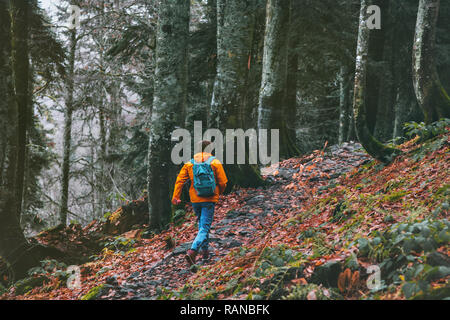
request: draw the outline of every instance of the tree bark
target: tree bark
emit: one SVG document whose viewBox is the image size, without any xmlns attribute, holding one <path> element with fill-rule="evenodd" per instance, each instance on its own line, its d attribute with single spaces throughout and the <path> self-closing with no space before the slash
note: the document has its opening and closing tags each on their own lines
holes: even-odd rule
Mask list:
<svg viewBox="0 0 450 320">
<path fill-rule="evenodd" d="M 24 25 L 18 26 L 19 23 L 26 23 L 26 18 L 27 4 L 23 1 L 12 1 L 8 4 L 14 11 L 13 17 L 14 23 L 10 19 L 7 2 L 1 0 L 0 5 L 0 55 L 1 81 L 0 113 L 7 116 L 7 126 L 1 130 L 5 133 L 0 136 L 5 152 L 5 158 L 0 178 L 0 257 L 6 262 L 9 273 L 0 272 L 7 276 L 9 280 L 25 277 L 28 269 L 36 264 L 39 260 L 36 249 L 27 242 L 20 225 L 19 207 L 17 187 L 18 182 L 17 178 L 19 165 L 17 160 L 19 152 L 18 147 L 19 142 L 19 105 L 22 112 L 27 102 L 28 98 L 26 90 L 21 83 L 18 87 L 18 98 L 14 99 L 13 95 L 14 79 L 16 82 L 23 77 L 23 73 L 27 70 L 26 66 L 17 66 L 27 56 L 26 52 L 19 52 L 19 48 L 23 48 L 27 38 L 27 30 L 20 30 Z M 9 57 L 12 52 L 14 59 L 15 77 L 13 77 L 13 69 Z M 25 119 L 21 118 L 21 131 L 23 129 Z M 16 39 L 11 39 L 18 36 L 26 38 Z M 26 83 L 28 80 L 28 74 L 26 74 Z M 20 137 L 23 140 L 23 131 Z M 16 6 L 20 7 L 19 11 Z M 14 46 L 14 54 L 12 51 Z"/>
<path fill-rule="evenodd" d="M 383 61 L 383 57 L 385 45 L 386 34 L 384 18 L 383 18 L 381 29 L 376 29 L 371 31 L 371 36 L 368 43 L 369 49 L 369 63 L 367 70 L 368 75 L 367 77 L 366 110 L 367 126 L 371 134 L 374 134 L 377 118 L 379 97 L 381 92 L 382 75 L 377 66 Z M 389 6 L 389 0 L 373 0 L 371 4 L 377 5 L 381 8 L 382 17 L 385 17 Z"/>
<path fill-rule="evenodd" d="M 74 103 L 73 99 L 74 93 L 74 71 L 76 47 L 77 39 L 76 30 L 75 28 L 70 31 L 70 44 L 69 67 L 67 75 L 67 84 L 66 91 L 67 89 L 66 103 L 65 118 L 63 155 L 62 174 L 61 199 L 60 210 L 60 224 L 67 225 L 68 201 L 68 196 L 70 177 L 70 160 L 72 140 L 71 133 L 72 135 L 72 118 L 74 107 Z"/>
<path fill-rule="evenodd" d="M 297 146 L 296 130 L 297 126 L 297 108 L 298 104 L 297 99 L 298 77 L 299 71 L 298 72 L 299 62 L 299 55 L 297 51 L 297 46 L 300 40 L 298 35 L 295 34 L 289 38 L 288 60 L 287 79 L 285 104 L 286 106 L 286 110 L 285 114 L 290 115 L 285 118 L 287 126 L 289 138 L 290 136 L 294 142 L 293 144 Z M 291 16 L 293 8 L 292 3 L 291 4 Z M 299 152 L 298 148 L 296 147 L 298 151 Z M 292 17 L 291 20 L 292 23 Z"/>
<path fill-rule="evenodd" d="M 287 0 L 268 0 L 266 10 L 266 26 L 264 44 L 263 65 L 261 86 L 259 98 L 258 115 L 258 129 L 280 129 L 280 156 L 288 158 L 299 154 L 292 138 L 288 132 L 287 119 L 294 115 L 288 114 L 287 105 L 287 69 L 288 65 L 289 33 L 290 19 L 291 1 Z"/>
<path fill-rule="evenodd" d="M 242 111 L 246 109 L 245 104 L 247 100 L 249 67 L 253 38 L 253 30 L 255 26 L 255 19 L 254 15 L 255 5 L 255 0 L 217 0 L 217 71 L 214 85 L 209 123 L 209 127 L 219 129 L 223 132 L 227 129 L 245 128 L 245 123 Z M 225 168 L 229 181 L 227 190 L 236 185 L 247 187 L 254 187 L 262 185 L 263 181 L 256 165 L 251 165 L 247 163 L 242 165 L 238 164 L 229 165 L 225 164 Z"/>
<path fill-rule="evenodd" d="M 288 36 L 289 26 L 290 1 L 276 0 L 268 0 L 266 10 L 266 25 L 264 45 L 262 79 L 259 99 L 258 114 L 258 128 L 263 129 L 271 129 L 274 113 L 281 112 L 285 98 L 287 79 Z"/>
<path fill-rule="evenodd" d="M 398 45 L 398 40 L 396 37 L 396 31 L 392 22 L 392 16 L 395 16 L 394 8 L 388 4 L 384 10 L 385 14 L 383 16 L 382 27 L 385 31 L 385 40 L 383 56 L 380 67 L 380 74 L 383 78 L 380 85 L 380 89 L 377 103 L 378 105 L 376 118 L 377 120 L 375 125 L 374 136 L 381 141 L 387 141 L 392 139 L 394 123 L 394 106 L 396 98 L 395 88 L 398 80 L 397 74 L 395 72 L 395 66 L 398 62 L 397 56 L 399 48 Z"/>
<path fill-rule="evenodd" d="M 18 0 L 16 1 L 10 1 L 10 7 L 12 19 L 11 22 L 11 28 L 12 36 L 11 40 L 13 73 L 15 93 L 15 98 L 18 109 L 18 146 L 17 161 L 16 184 L 15 188 L 17 202 L 16 213 L 19 219 L 21 214 L 24 183 L 25 162 L 26 152 L 27 130 L 29 121 L 28 90 L 29 74 L 28 39 L 28 27 L 29 5 L 27 0 Z"/>
<path fill-rule="evenodd" d="M 349 124 L 351 120 L 349 114 L 349 96 L 350 92 L 349 87 L 350 89 L 349 77 L 348 73 L 349 73 L 347 66 L 341 66 L 339 77 L 340 88 L 339 89 L 340 93 L 339 94 L 340 98 L 339 105 L 339 133 L 338 141 L 340 145 L 347 140 L 348 133 L 350 128 Z"/>
<path fill-rule="evenodd" d="M 436 26 L 439 12 L 440 0 L 420 0 L 418 10 L 413 51 L 413 80 L 415 92 L 420 106 L 424 114 L 426 124 L 439 120 L 439 118 L 450 117 L 450 98 L 441 83 L 438 75 L 434 58 L 435 56 L 435 48 Z"/>
<path fill-rule="evenodd" d="M 164 1 L 159 1 L 159 17 L 157 30 L 156 66 L 155 73 L 154 98 L 149 137 L 148 164 L 148 187 L 150 222 L 150 229 L 160 230 L 164 228 L 171 219 L 171 209 L 169 187 L 171 160 L 171 133 L 180 122 L 179 115 L 185 108 L 187 92 L 187 67 L 188 59 L 187 55 L 189 28 L 190 2 L 184 0 Z"/>
<path fill-rule="evenodd" d="M 361 0 L 361 6 L 358 38 L 355 75 L 354 102 L 353 106 L 355 121 L 355 128 L 358 139 L 368 153 L 376 159 L 386 163 L 391 162 L 398 152 L 396 149 L 390 148 L 384 145 L 374 138 L 368 128 L 367 123 L 365 106 L 366 86 L 367 69 L 369 50 L 369 45 L 370 31 L 366 23 L 369 16 L 367 12 L 369 1 L 365 0 Z"/>
</svg>

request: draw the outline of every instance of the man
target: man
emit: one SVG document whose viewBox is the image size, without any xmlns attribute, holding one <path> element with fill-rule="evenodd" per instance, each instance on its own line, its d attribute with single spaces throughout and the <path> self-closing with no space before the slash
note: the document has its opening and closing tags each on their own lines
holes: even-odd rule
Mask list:
<svg viewBox="0 0 450 320">
<path fill-rule="evenodd" d="M 209 256 L 208 248 L 209 242 L 209 234 L 213 218 L 215 206 L 219 198 L 219 195 L 223 193 L 226 187 L 228 181 L 221 162 L 209 153 L 204 152 L 206 147 L 212 143 L 209 141 L 201 141 L 200 143 L 202 152 L 195 154 L 193 159 L 184 165 L 179 174 L 176 181 L 172 201 L 176 205 L 182 202 L 180 198 L 183 186 L 186 181 L 190 180 L 191 184 L 189 190 L 190 199 L 195 213 L 198 219 L 198 233 L 190 249 L 186 255 L 186 259 L 189 265 L 195 264 L 195 260 L 198 253 L 202 254 L 202 259 L 207 260 Z"/>
</svg>

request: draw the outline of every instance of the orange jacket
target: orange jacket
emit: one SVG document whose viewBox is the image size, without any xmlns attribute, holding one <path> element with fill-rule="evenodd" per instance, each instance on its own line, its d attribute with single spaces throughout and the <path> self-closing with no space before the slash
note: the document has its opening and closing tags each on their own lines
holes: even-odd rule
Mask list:
<svg viewBox="0 0 450 320">
<path fill-rule="evenodd" d="M 216 187 L 214 196 L 208 197 L 199 197 L 196 192 L 193 186 L 193 165 L 191 162 L 187 162 L 182 168 L 176 180 L 172 201 L 174 199 L 180 199 L 181 194 L 184 183 L 189 179 L 191 180 L 191 183 L 189 191 L 190 199 L 192 203 L 208 202 L 217 202 L 219 198 L 219 195 L 223 193 L 226 187 L 228 181 L 222 165 L 218 159 L 214 159 L 211 163 L 211 166 L 213 170 L 216 182 Z M 199 153 L 194 155 L 194 160 L 197 162 L 203 162 L 207 161 L 211 154 L 207 153 Z"/>
</svg>

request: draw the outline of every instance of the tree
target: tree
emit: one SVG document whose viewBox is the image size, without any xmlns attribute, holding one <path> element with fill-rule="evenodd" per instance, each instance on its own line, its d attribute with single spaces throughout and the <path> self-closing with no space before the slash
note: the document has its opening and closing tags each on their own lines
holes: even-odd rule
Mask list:
<svg viewBox="0 0 450 320">
<path fill-rule="evenodd" d="M 444 117 L 450 117 L 450 98 L 440 81 L 435 62 L 435 49 L 436 27 L 439 12 L 440 0 L 420 0 L 418 9 L 413 52 L 413 80 L 415 92 L 420 106 L 423 111 L 425 118 L 425 123 L 430 123 Z"/>
<path fill-rule="evenodd" d="M 166 1 L 159 1 L 156 52 L 156 67 L 154 77 L 154 95 L 152 116 L 150 122 L 148 161 L 148 189 L 150 220 L 150 229 L 161 230 L 170 221 L 171 209 L 169 187 L 171 160 L 171 134 L 175 127 L 181 123 L 180 114 L 184 113 L 186 103 L 187 87 L 187 56 L 189 25 L 189 16 L 190 6 L 189 1 L 182 0 Z"/>
<path fill-rule="evenodd" d="M 374 0 L 370 3 L 378 6 L 382 15 L 381 28 L 371 30 L 368 45 L 368 56 L 366 96 L 367 98 L 365 102 L 366 106 L 366 116 L 367 126 L 371 134 L 374 134 L 376 124 L 379 105 L 379 98 L 382 93 L 383 73 L 379 71 L 379 66 L 383 61 L 386 44 L 386 18 L 388 15 L 390 0 Z"/>
<path fill-rule="evenodd" d="M 7 116 L 7 125 L 3 129 L 5 134 L 0 137 L 4 152 L 4 157 L 0 179 L 0 257 L 6 262 L 10 272 L 9 279 L 19 279 L 25 276 L 28 269 L 38 263 L 40 256 L 37 251 L 38 247 L 31 246 L 26 239 L 20 225 L 20 203 L 23 189 L 23 172 L 19 174 L 19 168 L 23 169 L 24 163 L 20 164 L 18 160 L 25 161 L 25 153 L 23 148 L 19 148 L 19 143 L 25 143 L 23 130 L 26 130 L 26 114 L 28 100 L 27 87 L 18 81 L 24 81 L 28 83 L 28 70 L 26 66 L 28 62 L 27 39 L 27 18 L 28 6 L 27 1 L 11 1 L 8 6 L 5 1 L 0 1 L 0 41 L 1 95 L 0 113 Z M 16 86 L 16 99 L 12 97 L 14 83 Z M 8 9 L 12 10 L 11 20 Z M 25 62 L 25 67 L 19 64 Z M 22 48 L 26 52 L 19 52 Z M 10 55 L 14 58 L 10 61 Z"/>
<path fill-rule="evenodd" d="M 74 86 L 75 64 L 75 58 L 77 43 L 77 32 L 75 26 L 68 32 L 69 36 L 69 46 L 68 69 L 66 80 L 66 92 L 64 120 L 64 130 L 63 153 L 62 175 L 61 184 L 61 196 L 60 219 L 61 224 L 66 225 L 67 221 L 68 202 L 68 198 L 70 175 L 70 161 L 72 142 L 72 117 L 74 109 Z"/>
<path fill-rule="evenodd" d="M 263 63 L 262 78 L 258 110 L 258 128 L 263 129 L 280 129 L 280 155 L 289 158 L 299 154 L 299 152 L 291 135 L 288 131 L 286 120 L 293 115 L 288 113 L 287 105 L 287 77 L 290 17 L 291 1 L 285 0 L 268 0 L 267 5 Z M 288 111 L 292 112 L 292 108 Z"/>
<path fill-rule="evenodd" d="M 16 213 L 20 220 L 20 217 L 22 207 L 23 189 L 26 155 L 27 128 L 29 124 L 30 111 L 28 103 L 29 101 L 29 61 L 28 38 L 28 24 L 30 7 L 28 1 L 22 0 L 17 1 L 10 1 L 10 7 L 12 19 L 11 22 L 11 29 L 12 35 L 11 42 L 13 75 L 15 92 L 15 99 L 18 109 L 18 144 L 16 182 L 16 198 L 17 200 Z"/>
<path fill-rule="evenodd" d="M 349 134 L 351 116 L 350 118 L 349 113 L 349 106 L 350 84 L 348 70 L 347 66 L 343 65 L 340 70 L 339 77 L 339 86 L 340 84 L 339 93 L 339 128 L 338 139 L 339 145 L 346 141 Z"/>
<path fill-rule="evenodd" d="M 368 63 L 370 30 L 367 25 L 367 21 L 369 17 L 368 10 L 368 0 L 361 0 L 360 16 L 359 23 L 359 30 L 357 47 L 354 94 L 353 109 L 354 113 L 356 134 L 360 142 L 368 153 L 375 158 L 386 163 L 390 162 L 398 153 L 397 149 L 391 148 L 384 145 L 374 138 L 367 125 L 366 104 L 365 106 L 366 90 L 367 66 Z"/>
<path fill-rule="evenodd" d="M 227 129 L 245 128 L 245 112 L 248 99 L 247 93 L 248 89 L 249 61 L 251 57 L 251 49 L 253 40 L 255 0 L 217 0 L 217 69 L 211 104 L 209 127 L 218 128 L 223 132 Z M 228 189 L 235 185 L 246 187 L 254 187 L 263 184 L 257 165 L 245 164 L 226 164 L 225 169 L 229 180 Z"/>
</svg>

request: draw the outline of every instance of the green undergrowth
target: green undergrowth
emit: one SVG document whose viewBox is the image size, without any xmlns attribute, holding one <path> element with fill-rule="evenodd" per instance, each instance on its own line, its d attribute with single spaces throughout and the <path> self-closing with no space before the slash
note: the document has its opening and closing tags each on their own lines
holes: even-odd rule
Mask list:
<svg viewBox="0 0 450 320">
<path fill-rule="evenodd" d="M 359 256 L 367 258 L 380 267 L 382 276 L 380 286 L 373 292 L 382 291 L 395 291 L 397 286 L 401 286 L 404 296 L 408 299 L 417 297 L 421 295 L 432 297 L 435 289 L 431 288 L 431 282 L 448 277 L 450 273 L 450 259 L 436 250 L 450 243 L 450 222 L 446 219 L 426 219 L 421 221 L 396 224 L 392 225 L 387 231 L 374 233 L 374 238 L 368 239 L 363 238 L 358 240 Z M 448 282 L 443 287 L 450 289 Z M 442 295 L 441 286 L 438 290 Z"/>
<path fill-rule="evenodd" d="M 434 299 L 450 298 L 449 286 L 450 268 L 448 255 L 450 239 L 448 218 L 450 190 L 444 172 L 436 171 L 446 169 L 445 163 L 448 159 L 448 135 L 440 135 L 418 145 L 388 165 L 372 160 L 339 179 L 330 181 L 328 186 L 321 187 L 312 205 L 302 209 L 294 216 L 280 222 L 278 227 L 288 230 L 301 229 L 296 233 L 289 233 L 298 240 L 298 246 L 291 247 L 281 245 L 265 249 L 248 263 L 233 266 L 258 248 L 241 248 L 232 252 L 215 266 L 200 267 L 196 277 L 177 292 L 164 292 L 159 298 L 175 297 L 182 299 L 220 299 L 225 298 L 248 299 L 317 299 Z M 310 263 L 337 253 L 336 248 L 349 253 L 339 261 L 327 262 L 313 269 L 312 275 L 304 272 Z M 338 288 L 338 278 L 347 268 L 355 280 L 354 287 Z M 369 265 L 380 269 L 379 283 L 375 286 L 368 286 L 370 272 L 365 268 Z M 314 218 L 328 217 L 322 224 L 304 228 Z"/>
</svg>

